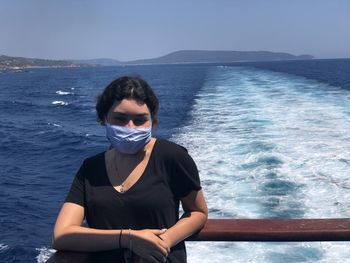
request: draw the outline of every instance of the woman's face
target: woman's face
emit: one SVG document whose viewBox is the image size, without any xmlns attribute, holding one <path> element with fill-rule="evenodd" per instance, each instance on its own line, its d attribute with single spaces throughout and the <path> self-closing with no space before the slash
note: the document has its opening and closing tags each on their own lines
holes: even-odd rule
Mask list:
<svg viewBox="0 0 350 263">
<path fill-rule="evenodd" d="M 151 119 L 151 115 L 149 110 L 146 104 L 140 101 L 133 99 L 123 99 L 123 100 L 115 102 L 110 109 L 106 117 L 106 122 L 113 125 L 122 126 L 130 128 L 149 128 L 152 122 Z"/>
</svg>

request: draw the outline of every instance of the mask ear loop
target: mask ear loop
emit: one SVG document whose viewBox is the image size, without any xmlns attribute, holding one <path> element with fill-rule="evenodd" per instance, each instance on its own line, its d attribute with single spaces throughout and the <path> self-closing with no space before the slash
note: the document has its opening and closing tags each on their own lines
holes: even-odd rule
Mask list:
<svg viewBox="0 0 350 263">
<path fill-rule="evenodd" d="M 104 120 L 103 125 L 105 126 L 107 126 L 105 125 L 109 123 L 107 119 L 108 117 L 107 116 L 108 114 L 104 116 Z"/>
<path fill-rule="evenodd" d="M 151 117 L 150 121 L 151 125 L 151 138 L 155 136 L 154 135 L 156 134 L 157 127 L 157 124 L 153 125 L 152 115 L 150 113 Z"/>
<path fill-rule="evenodd" d="M 104 121 L 103 125 L 105 126 L 110 123 L 107 121 L 107 115 L 105 115 L 104 120 Z M 113 148 L 113 147 L 111 143 L 110 144 L 108 148 L 108 150 L 114 149 Z"/>
</svg>

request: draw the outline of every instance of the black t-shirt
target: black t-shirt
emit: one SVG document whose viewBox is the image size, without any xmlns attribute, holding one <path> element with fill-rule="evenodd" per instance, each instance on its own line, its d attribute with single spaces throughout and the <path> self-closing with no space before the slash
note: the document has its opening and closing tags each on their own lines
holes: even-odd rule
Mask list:
<svg viewBox="0 0 350 263">
<path fill-rule="evenodd" d="M 105 164 L 105 152 L 86 159 L 77 173 L 65 202 L 70 202 L 78 204 L 84 207 L 86 220 L 90 228 L 105 229 L 133 229 L 137 230 L 149 228 L 161 229 L 173 226 L 179 220 L 179 199 L 186 196 L 193 190 L 197 191 L 201 189 L 197 167 L 185 148 L 171 142 L 157 139 L 144 172 L 136 183 L 124 193 L 120 193 L 114 189 L 109 180 Z M 167 261 L 173 263 L 177 262 L 186 263 L 186 252 L 184 242 L 181 242 L 172 248 Z M 97 253 L 99 257 L 103 257 L 105 263 L 109 257 L 114 262 L 123 262 L 120 250 Z"/>
</svg>

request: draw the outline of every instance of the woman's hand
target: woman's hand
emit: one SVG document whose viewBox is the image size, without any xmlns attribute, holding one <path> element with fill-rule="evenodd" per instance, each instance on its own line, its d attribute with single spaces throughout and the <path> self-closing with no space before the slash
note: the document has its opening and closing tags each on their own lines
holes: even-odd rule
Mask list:
<svg viewBox="0 0 350 263">
<path fill-rule="evenodd" d="M 125 248 L 130 248 L 130 238 L 132 244 L 131 251 L 148 262 L 153 262 L 157 263 L 162 262 L 166 262 L 166 259 L 170 251 L 169 247 L 159 236 L 165 233 L 166 229 L 161 230 L 155 229 L 147 229 L 143 230 L 130 230 L 130 237 L 128 237 L 129 233 L 125 232 L 125 237 L 123 234 L 123 243 Z"/>
<path fill-rule="evenodd" d="M 171 227 L 165 232 L 159 236 L 170 248 L 174 246 L 194 233 L 199 230 L 205 225 L 207 218 L 208 214 L 208 210 L 204 198 L 202 190 L 198 191 L 193 191 L 189 194 L 181 199 L 181 203 L 185 213 L 184 213 L 180 219 L 175 225 Z"/>
</svg>

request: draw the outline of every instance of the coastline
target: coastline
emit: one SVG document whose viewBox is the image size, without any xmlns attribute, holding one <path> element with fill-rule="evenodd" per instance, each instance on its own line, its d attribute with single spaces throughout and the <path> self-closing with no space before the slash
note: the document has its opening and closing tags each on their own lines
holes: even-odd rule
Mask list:
<svg viewBox="0 0 350 263">
<path fill-rule="evenodd" d="M 70 64 L 68 65 L 50 65 L 43 66 L 45 65 L 39 66 L 41 65 L 32 66 L 34 65 L 18 66 L 1 66 L 0 64 L 0 73 L 13 72 L 23 72 L 27 71 L 31 69 L 50 68 L 74 68 L 93 67 L 100 67 L 100 65 L 87 65 L 89 64 L 83 65 L 74 64 Z"/>
</svg>

